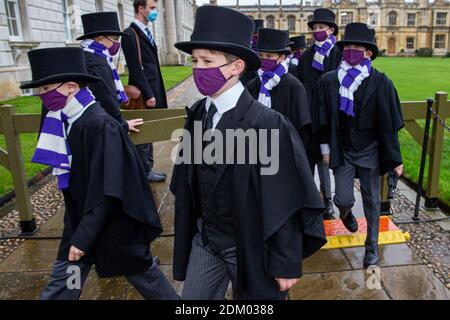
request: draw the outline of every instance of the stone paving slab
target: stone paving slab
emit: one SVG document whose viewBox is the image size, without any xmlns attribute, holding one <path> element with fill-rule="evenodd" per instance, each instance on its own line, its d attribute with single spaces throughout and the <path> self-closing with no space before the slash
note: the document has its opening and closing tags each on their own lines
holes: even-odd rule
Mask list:
<svg viewBox="0 0 450 320">
<path fill-rule="evenodd" d="M 379 290 L 375 289 L 368 289 L 366 282 L 368 276 L 364 270 L 354 270 L 352 271 L 346 271 L 312 274 L 305 274 L 294 287 L 290 291 L 290 296 L 291 300 L 389 300 L 389 296 L 383 288 Z"/>
<path fill-rule="evenodd" d="M 397 300 L 450 300 L 450 295 L 449 290 L 435 277 L 430 269 L 423 265 L 418 265 L 414 266 L 406 266 L 382 268 L 381 275 L 382 284 L 385 287 L 392 299 Z"/>
<path fill-rule="evenodd" d="M 345 270 L 353 270 L 348 260 L 340 249 L 335 249 L 333 250 L 321 250 L 313 255 L 309 257 L 304 261 L 303 270 L 303 274 L 312 273 L 335 272 Z"/>
<path fill-rule="evenodd" d="M 411 250 L 406 244 L 397 244 L 393 245 L 384 245 L 379 247 L 380 267 L 391 266 L 416 265 L 422 263 L 421 261 Z M 363 269 L 363 261 L 365 250 L 363 247 L 358 247 L 354 248 L 349 248 L 341 249 L 345 254 L 351 265 L 353 269 Z"/>
</svg>

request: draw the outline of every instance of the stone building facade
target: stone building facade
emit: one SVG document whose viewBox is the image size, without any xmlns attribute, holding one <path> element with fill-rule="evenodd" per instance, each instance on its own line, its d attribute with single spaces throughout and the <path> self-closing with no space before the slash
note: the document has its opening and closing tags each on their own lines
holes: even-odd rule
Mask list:
<svg viewBox="0 0 450 320">
<path fill-rule="evenodd" d="M 431 2 L 424 0 L 405 1 L 401 0 L 377 0 L 373 1 L 359 0 L 325 0 L 321 1 L 313 0 L 299 0 L 299 4 L 283 5 L 282 0 L 277 0 L 276 5 L 261 5 L 259 0 L 256 5 L 240 5 L 238 0 L 235 5 L 230 7 L 238 10 L 254 19 L 264 19 L 266 27 L 289 30 L 291 36 L 305 34 L 309 45 L 313 42 L 312 33 L 306 23 L 312 18 L 313 12 L 316 8 L 325 7 L 333 10 L 336 14 L 340 31 L 337 39 L 342 39 L 345 25 L 350 22 L 364 22 L 373 26 L 376 30 L 376 38 L 378 46 L 387 55 L 413 55 L 416 49 L 423 48 L 432 48 L 434 56 L 444 55 L 450 52 L 450 1 L 442 0 L 435 0 Z M 217 4 L 217 0 L 211 0 L 211 4 Z"/>
<path fill-rule="evenodd" d="M 67 46 L 78 46 L 79 42 L 75 40 L 82 32 L 81 15 L 89 12 L 108 11 L 117 11 L 122 29 L 126 27 L 134 20 L 133 0 L 0 0 L 0 100 L 13 97 L 31 92 L 21 92 L 19 88 L 20 83 L 31 79 L 27 56 L 27 51 L 36 48 Z M 195 0 L 158 0 L 159 17 L 156 22 L 150 25 L 153 29 L 153 33 L 159 49 L 161 64 L 183 64 L 187 58 L 172 46 L 175 42 L 189 39 L 194 23 Z M 121 57 L 121 64 L 125 60 Z"/>
</svg>

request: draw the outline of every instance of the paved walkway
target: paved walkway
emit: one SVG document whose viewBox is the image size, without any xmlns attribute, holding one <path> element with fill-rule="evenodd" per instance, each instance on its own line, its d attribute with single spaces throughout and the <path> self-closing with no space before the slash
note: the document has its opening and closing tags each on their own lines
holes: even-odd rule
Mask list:
<svg viewBox="0 0 450 320">
<path fill-rule="evenodd" d="M 322 250 L 305 261 L 303 277 L 291 291 L 291 299 L 396 299 L 450 299 L 450 294 L 445 283 L 450 283 L 450 254 L 440 246 L 448 247 L 450 243 L 448 223 L 434 224 L 421 225 L 420 234 L 415 235 L 415 226 L 404 225 L 403 229 L 412 233 L 411 243 L 406 244 L 382 246 L 380 250 L 381 261 L 380 266 L 381 282 L 377 285 L 372 274 L 363 269 L 362 263 L 364 248 L 356 248 L 329 250 Z M 63 211 L 60 205 L 55 214 L 44 223 L 34 239 L 22 240 L 11 254 L 0 263 L 0 299 L 38 299 L 40 292 L 49 279 L 49 275 L 58 249 L 59 239 L 54 239 L 62 234 Z M 159 210 L 164 229 L 164 236 L 155 241 L 152 248 L 153 253 L 161 257 L 161 268 L 179 293 L 182 288 L 182 283 L 173 281 L 171 273 L 173 238 L 174 198 L 168 189 L 172 167 L 170 155 L 175 142 L 165 142 L 155 143 L 155 169 L 168 172 L 167 182 L 151 185 Z M 121 277 L 101 280 L 92 270 L 84 289 L 81 299 L 141 299 L 140 295 Z M 191 78 L 170 92 L 168 100 L 171 107 L 189 105 L 198 98 L 199 94 Z M 401 183 L 399 197 L 394 204 L 395 215 L 404 220 L 411 215 L 414 193 Z M 45 187 L 54 193 L 54 179 L 49 179 Z M 360 195 L 356 188 L 358 201 L 355 212 L 361 216 Z M 434 231 L 428 239 L 421 240 L 424 235 L 429 235 L 428 230 Z M 434 217 L 440 213 L 433 213 Z"/>
</svg>

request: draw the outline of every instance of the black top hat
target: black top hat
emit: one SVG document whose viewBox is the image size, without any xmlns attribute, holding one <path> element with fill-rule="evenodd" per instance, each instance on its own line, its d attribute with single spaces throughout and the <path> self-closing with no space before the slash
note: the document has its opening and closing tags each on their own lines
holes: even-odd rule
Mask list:
<svg viewBox="0 0 450 320">
<path fill-rule="evenodd" d="M 81 83 L 88 83 L 100 80 L 100 79 L 87 73 L 83 52 L 82 48 L 72 47 L 61 47 L 59 48 L 49 48 L 32 50 L 28 52 L 28 56 L 32 73 L 32 81 L 21 86 L 21 89 L 33 88 L 49 84 L 71 81 Z"/>
<path fill-rule="evenodd" d="M 77 38 L 77 40 L 81 40 L 94 37 L 108 35 L 116 35 L 121 36 L 126 34 L 121 32 L 119 24 L 118 17 L 116 12 L 96 12 L 82 15 L 81 17 L 84 31 L 84 35 Z"/>
<path fill-rule="evenodd" d="M 253 21 L 255 25 L 253 33 L 257 33 L 259 29 L 264 27 L 264 20 L 262 19 L 254 19 Z"/>
<path fill-rule="evenodd" d="M 288 49 L 289 39 L 288 35 L 286 31 L 266 28 L 261 28 L 259 31 L 259 35 L 256 47 L 256 50 L 260 52 L 270 52 L 284 54 L 290 54 L 292 50 Z"/>
<path fill-rule="evenodd" d="M 364 23 L 354 22 L 346 25 L 345 29 L 344 38 L 336 43 L 337 47 L 342 51 L 344 46 L 350 44 L 359 45 L 363 46 L 369 50 L 373 53 L 371 60 L 373 60 L 377 57 L 378 53 L 378 48 L 375 42 L 375 30 Z"/>
<path fill-rule="evenodd" d="M 290 38 L 292 45 L 289 46 L 293 49 L 303 49 L 307 47 L 306 40 L 305 41 L 305 36 L 301 35 L 303 36 L 298 36 Z"/>
<path fill-rule="evenodd" d="M 289 30 L 285 29 L 286 30 L 282 30 L 287 33 L 288 37 L 287 47 L 288 45 L 289 47 L 294 43 L 290 40 L 289 35 L 290 34 Z"/>
<path fill-rule="evenodd" d="M 243 59 L 247 62 L 247 67 L 251 70 L 257 70 L 260 66 L 259 56 L 250 49 L 254 26 L 253 21 L 245 15 L 235 10 L 224 7 L 212 5 L 206 5 L 201 7 L 197 10 L 194 28 L 190 41 L 179 42 L 175 44 L 175 47 L 184 52 L 191 54 L 193 49 L 206 49 L 215 50 L 231 54 Z"/>
<path fill-rule="evenodd" d="M 331 27 L 335 28 L 335 32 L 332 34 L 337 35 L 338 33 L 338 27 L 335 21 L 336 19 L 334 12 L 328 9 L 323 8 L 319 8 L 314 11 L 313 19 L 307 23 L 310 28 L 312 29 L 314 24 L 318 23 L 322 23 L 330 26 Z"/>
</svg>

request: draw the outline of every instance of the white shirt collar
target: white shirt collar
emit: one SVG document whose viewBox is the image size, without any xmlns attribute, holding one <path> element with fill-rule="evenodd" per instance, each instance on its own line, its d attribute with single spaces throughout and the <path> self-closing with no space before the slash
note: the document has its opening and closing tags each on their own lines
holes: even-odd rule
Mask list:
<svg viewBox="0 0 450 320">
<path fill-rule="evenodd" d="M 142 31 L 147 32 L 144 30 L 148 29 L 151 33 L 151 31 L 148 27 L 147 25 L 143 24 L 140 20 L 136 19 L 135 18 L 134 22 Z"/>
<path fill-rule="evenodd" d="M 239 80 L 235 85 L 223 93 L 219 96 L 214 98 L 208 97 L 207 98 L 205 106 L 207 112 L 212 101 L 217 108 L 217 112 L 221 115 L 235 107 L 245 88 Z"/>
</svg>

